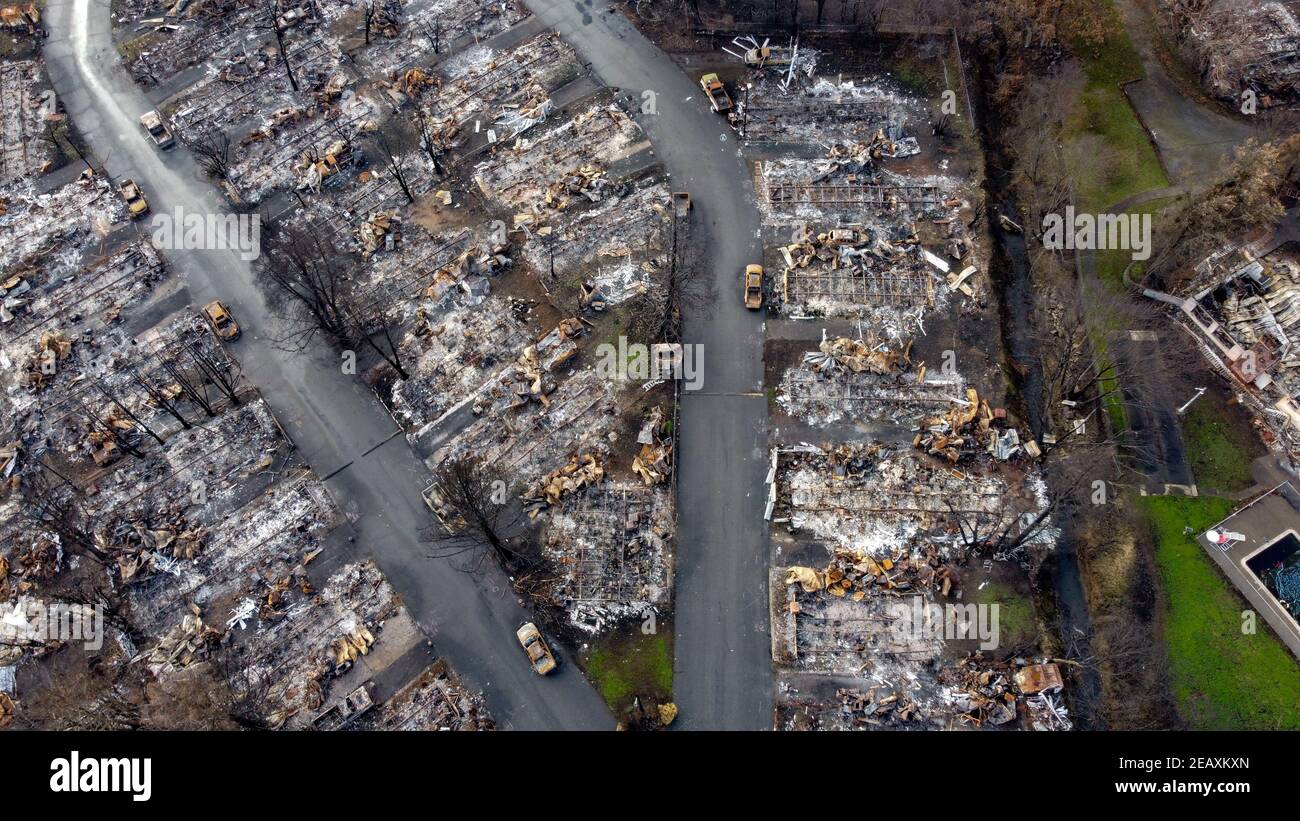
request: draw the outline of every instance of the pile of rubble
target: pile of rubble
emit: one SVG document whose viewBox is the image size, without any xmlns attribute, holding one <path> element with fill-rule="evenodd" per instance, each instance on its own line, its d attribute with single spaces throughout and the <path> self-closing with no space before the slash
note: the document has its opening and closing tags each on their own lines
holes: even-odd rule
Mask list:
<svg viewBox="0 0 1300 821">
<path fill-rule="evenodd" d="M 200 607 L 190 603 L 188 610 L 182 617 L 181 622 L 175 625 L 150 648 L 141 655 L 141 659 L 152 675 L 157 678 L 207 660 L 220 641 L 224 633 L 204 623 Z"/>
<path fill-rule="evenodd" d="M 1229 382 L 1239 399 L 1253 414 L 1252 424 L 1268 447 L 1287 453 L 1293 461 L 1300 452 L 1300 405 L 1294 397 L 1300 392 L 1300 359 L 1296 354 L 1296 342 L 1300 340 L 1300 258 L 1284 246 L 1260 256 L 1255 246 L 1247 242 L 1225 246 L 1197 264 L 1194 278 L 1174 295 L 1149 290 L 1146 295 L 1182 309 L 1178 319 L 1197 338 L 1198 348 L 1214 370 Z"/>
<path fill-rule="evenodd" d="M 508 408 L 517 408 L 531 401 L 536 401 L 546 408 L 550 407 L 549 395 L 557 388 L 551 376 L 577 355 L 578 349 L 574 340 L 586 334 L 586 328 L 580 319 L 570 318 L 564 320 L 534 344 L 525 346 L 502 380 L 510 385 Z M 481 404 L 476 407 L 476 413 L 483 412 Z"/>
<path fill-rule="evenodd" d="M 597 164 L 586 164 L 570 172 L 561 174 L 543 189 L 543 201 L 546 207 L 559 211 L 565 210 L 574 198 L 580 196 L 593 203 L 600 202 L 604 196 L 604 191 L 609 183 L 604 169 Z"/>
<path fill-rule="evenodd" d="M 31 393 L 39 393 L 52 381 L 52 377 L 58 374 L 61 363 L 68 359 L 72 352 L 73 345 L 78 339 L 71 339 L 60 330 L 44 331 L 37 341 L 36 348 L 21 365 L 22 378 L 20 383 Z"/>
<path fill-rule="evenodd" d="M 987 401 L 980 398 L 976 389 L 967 387 L 964 400 L 954 403 L 944 414 L 921 419 L 919 429 L 913 440 L 913 446 L 931 455 L 944 458 L 952 465 L 981 453 L 988 453 L 999 461 L 1006 461 L 1022 452 L 1033 459 L 1041 456 L 1041 450 L 1033 439 L 1026 438 L 1022 441 L 1017 429 L 1006 424 L 1006 413 L 1004 409 L 991 409 Z"/>
<path fill-rule="evenodd" d="M 1218 306 L 1223 319 L 1223 329 L 1242 347 L 1255 352 L 1255 373 L 1268 372 L 1281 390 L 1290 395 L 1300 394 L 1300 352 L 1295 343 L 1300 341 L 1300 262 L 1283 258 L 1271 259 L 1266 258 L 1247 266 L 1243 274 L 1229 278 L 1221 283 L 1226 295 Z"/>
<path fill-rule="evenodd" d="M 62 277 L 42 283 L 45 272 L 32 270 L 12 276 L 0 284 L 0 322 L 13 339 L 59 322 L 61 315 L 77 320 L 83 329 L 100 328 L 117 322 L 126 307 L 144 302 L 167 276 L 162 260 L 150 243 L 138 240 L 127 243 L 114 252 L 92 261 L 87 261 L 75 277 Z"/>
<path fill-rule="evenodd" d="M 208 535 L 206 529 L 191 522 L 183 509 L 174 507 L 160 516 L 146 520 L 141 517 L 119 517 L 97 530 L 94 536 L 97 549 L 116 560 L 120 580 L 124 583 L 131 583 L 139 575 L 146 575 L 169 561 L 191 561 L 199 554 Z"/>
<path fill-rule="evenodd" d="M 878 181 L 881 160 L 903 158 L 920 154 L 920 149 L 916 138 L 903 136 L 900 126 L 892 125 L 887 128 L 880 128 L 865 142 L 837 142 L 832 144 L 826 155 L 828 162 L 824 171 L 808 181 L 814 183 L 826 180 L 840 174 L 847 175 L 849 181 L 858 182 Z"/>
<path fill-rule="evenodd" d="M 854 340 L 847 337 L 829 338 L 824 330 L 823 337 L 817 351 L 805 353 L 804 361 L 817 375 L 826 376 L 837 374 L 842 368 L 854 373 L 866 372 L 878 375 L 890 375 L 899 371 L 903 365 L 911 365 L 909 353 L 911 348 L 910 340 L 900 352 L 877 340 L 873 330 L 867 338 Z"/>
<path fill-rule="evenodd" d="M 529 515 L 535 517 L 540 510 L 550 506 L 559 504 L 565 495 L 574 493 L 587 486 L 596 484 L 605 477 L 605 472 L 596 456 L 590 453 L 574 454 L 566 464 L 543 477 L 533 489 L 524 497 L 529 509 Z"/>
<path fill-rule="evenodd" d="M 831 560 L 823 571 L 800 565 L 786 568 L 786 586 L 797 584 L 805 594 L 824 590 L 829 595 L 860 601 L 869 596 L 884 594 L 898 596 L 933 590 L 937 595 L 945 598 L 953 596 L 960 583 L 955 567 L 965 561 L 965 551 L 957 550 L 945 556 L 932 544 L 916 555 L 901 554 L 894 558 L 885 557 L 878 560 L 858 551 L 842 548 L 835 549 Z M 796 600 L 791 611 L 798 613 Z"/>
<path fill-rule="evenodd" d="M 634 456 L 631 467 L 632 472 L 641 478 L 645 485 L 650 486 L 666 482 L 672 473 L 672 463 L 673 445 L 670 434 L 667 430 L 666 415 L 662 407 L 654 406 L 638 434 L 637 441 L 641 446 L 640 451 Z"/>
<path fill-rule="evenodd" d="M 1059 697 L 1065 686 L 1059 663 L 1030 663 L 1024 659 L 1013 659 L 999 662 L 984 657 L 983 653 L 975 652 L 940 673 L 939 680 L 950 687 L 947 698 L 960 723 L 976 727 L 1008 725 L 1024 713 L 1029 727 L 1036 730 L 1069 730 L 1073 726 Z"/>
<path fill-rule="evenodd" d="M 906 723 L 918 720 L 922 714 L 919 705 L 908 694 L 886 686 L 875 686 L 864 691 L 854 688 L 839 688 L 835 693 L 840 705 L 841 718 L 850 727 L 888 728 L 900 723 Z"/>
<path fill-rule="evenodd" d="M 381 249 L 392 250 L 401 239 L 402 217 L 395 211 L 387 211 L 373 214 L 358 226 L 358 239 L 361 245 L 363 258 L 367 259 Z"/>
<path fill-rule="evenodd" d="M 487 711 L 481 695 L 468 690 L 445 662 L 435 662 L 376 709 L 372 710 L 350 725 L 350 729 L 371 731 L 493 730 L 496 726 Z"/>
<path fill-rule="evenodd" d="M 911 360 L 912 340 L 900 345 L 881 341 L 873 331 L 863 338 L 829 337 L 825 332 L 817 350 L 806 352 L 801 365 L 788 369 L 782 378 L 777 399 L 779 405 L 796 416 L 816 425 L 827 425 L 846 417 L 855 424 L 872 426 L 878 434 L 892 439 L 905 435 L 919 415 L 938 413 L 957 398 L 963 383 L 959 375 L 952 373 L 932 373 L 925 365 Z M 883 427 L 883 420 L 889 420 L 898 430 L 891 435 Z"/>
<path fill-rule="evenodd" d="M 20 533 L 14 533 L 10 540 L 10 559 L 0 554 L 0 601 L 4 601 L 12 596 L 30 593 L 55 578 L 67 564 L 61 538 L 58 534 L 48 531 L 24 531 Z"/>
</svg>

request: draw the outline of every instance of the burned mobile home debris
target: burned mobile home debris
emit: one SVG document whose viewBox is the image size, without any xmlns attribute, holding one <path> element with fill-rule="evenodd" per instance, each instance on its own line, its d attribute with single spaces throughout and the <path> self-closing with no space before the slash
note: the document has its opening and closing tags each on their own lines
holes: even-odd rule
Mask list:
<svg viewBox="0 0 1300 821">
<path fill-rule="evenodd" d="M 898 334 L 923 328 L 923 315 L 931 309 L 944 307 L 955 292 L 963 299 L 977 299 L 975 289 L 983 280 L 969 258 L 973 242 L 966 236 L 963 212 L 969 213 L 971 204 L 955 196 L 952 182 L 937 177 L 915 180 L 877 169 L 880 158 L 908 156 L 900 144 L 885 137 L 882 129 L 872 144 L 834 145 L 827 161 L 771 160 L 759 163 L 759 202 L 772 225 L 791 229 L 792 243 L 779 246 L 780 275 L 772 285 L 786 311 L 792 315 L 873 316 Z M 933 246 L 940 255 L 925 249 Z"/>
<path fill-rule="evenodd" d="M 1163 544 L 1157 492 L 1195 504 L 1257 498 L 1258 486 L 1201 500 L 1191 479 L 1193 437 L 1217 438 L 1204 401 L 1190 417 L 1164 400 L 1191 379 L 1154 373 L 1160 339 L 1132 302 L 1167 313 L 1232 390 L 1233 438 L 1258 435 L 1273 452 L 1242 460 L 1252 479 L 1300 466 L 1300 259 L 1295 252 L 1296 139 L 1257 146 L 1240 156 L 1284 159 L 1286 174 L 1227 177 L 1200 200 L 1189 169 L 1228 150 L 1198 139 L 1165 167 L 1173 121 L 1193 132 L 1219 127 L 1244 147 L 1292 120 L 1297 88 L 1294 2 L 1125 2 L 1083 27 L 1071 3 L 537 3 L 510 0 L 120 0 L 108 6 L 16 4 L 0 9 L 0 404 L 0 606 L 0 728 L 351 731 L 570 727 L 1038 731 L 1105 728 L 1136 686 L 1177 717 L 1175 671 L 1146 646 L 1167 597 Z M 1111 257 L 1052 247 L 1034 225 L 1039 216 L 1096 199 L 1157 223 L 1177 209 L 1182 232 L 1156 233 L 1121 273 Z M 1273 562 L 1255 574 L 1284 608 L 1294 604 L 1293 569 Z M 1128 146 L 1099 114 L 1113 96 L 1133 125 Z M 1195 537 L 1201 548 L 1245 540 L 1224 529 Z M 1179 53 L 1195 70 L 1162 80 Z M 1246 227 L 1257 211 L 1289 219 Z M 1098 581 L 1123 573 L 1123 597 Z M 1170 119 L 1151 110 L 1183 94 Z"/>
<path fill-rule="evenodd" d="M 1059 670 L 1022 634 L 1011 647 L 986 596 L 990 583 L 1024 590 L 1060 535 L 1052 515 L 1057 503 L 1041 468 L 1042 445 L 1006 407 L 1001 364 L 997 293 L 988 274 L 993 250 L 985 229 L 978 146 L 948 134 L 929 104 L 900 85 L 869 73 L 862 80 L 831 43 L 807 32 L 795 40 L 736 37 L 728 51 L 745 62 L 732 126 L 760 158 L 752 161 L 756 210 L 762 218 L 768 313 L 765 361 L 772 423 L 765 505 L 772 538 L 768 584 L 772 660 L 776 669 L 775 729 L 1070 728 Z M 1049 696 L 1017 683 L 1017 671 L 1051 669 L 1059 683 Z"/>
<path fill-rule="evenodd" d="M 1202 356 L 1229 385 L 1252 414 L 1252 424 L 1266 445 L 1293 463 L 1300 455 L 1300 361 L 1295 354 L 1300 290 L 1300 257 L 1283 246 L 1260 254 L 1251 242 L 1219 250 L 1197 264 L 1194 275 L 1178 293 L 1170 294 L 1147 287 L 1144 295 L 1170 310 L 1172 317 L 1192 334 Z"/>
<path fill-rule="evenodd" d="M 159 32 L 133 65 L 143 83 L 159 67 L 179 68 L 197 33 L 217 25 L 249 33 L 246 40 L 222 40 L 159 108 L 175 133 L 235 205 L 258 203 L 270 214 L 270 237 L 262 268 L 301 263 L 340 286 L 321 314 L 289 295 L 288 309 L 303 323 L 298 339 L 322 337 L 371 355 L 363 371 L 435 478 L 440 466 L 472 455 L 511 478 L 515 497 L 587 453 L 615 462 L 605 484 L 548 509 L 532 508 L 530 523 L 547 562 L 575 573 L 548 598 L 561 610 L 666 607 L 671 602 L 672 495 L 663 485 L 671 478 L 671 424 L 644 443 L 628 428 L 671 389 L 598 375 L 592 351 L 614 324 L 656 302 L 670 304 L 663 282 L 673 276 L 678 221 L 671 218 L 671 191 L 644 134 L 613 93 L 592 84 L 573 48 L 552 31 L 515 32 L 528 13 L 518 3 L 438 4 L 376 4 L 376 18 L 326 3 L 285 8 L 274 24 L 237 6 L 186 6 L 177 31 Z M 626 568 L 599 586 L 592 564 L 603 549 L 600 561 Z M 573 521 L 620 538 L 609 544 L 573 533 Z M 546 536 L 551 515 L 576 517 Z M 127 17 L 147 25 L 147 9 L 130 6 Z"/>
<path fill-rule="evenodd" d="M 269 407 L 241 377 L 238 363 L 197 318 L 181 316 L 127 339 L 116 324 L 104 330 L 83 322 L 40 334 L 52 365 L 38 384 L 13 366 L 6 373 L 6 389 L 17 424 L 5 485 L 6 531 L 0 561 L 3 597 L 36 597 L 48 603 L 84 600 L 104 610 L 111 650 L 106 663 L 114 690 L 217 688 L 210 721 L 271 728 L 312 726 L 317 714 L 407 653 L 423 652 L 424 640 L 384 577 L 372 563 L 349 561 L 345 521 L 323 484 L 301 465 Z M 16 719 L 41 726 L 48 694 L 24 684 L 40 680 L 40 665 L 55 663 L 62 643 L 54 638 L 5 652 L 15 685 Z M 461 727 L 463 715 L 447 714 L 437 726 Z M 104 698 L 90 690 L 71 697 Z M 18 340 L 37 336 L 30 328 Z"/>
<path fill-rule="evenodd" d="M 674 195 L 645 135 L 618 94 L 595 83 L 570 43 L 532 23 L 521 3 L 450 4 L 375 3 L 373 17 L 358 5 L 277 3 L 272 12 L 239 4 L 182 3 L 157 22 L 151 5 L 128 3 L 118 23 L 122 39 L 136 39 L 127 62 L 140 84 L 159 89 L 161 119 L 233 207 L 262 215 L 262 255 L 253 265 L 295 346 L 327 344 L 357 358 L 356 374 L 373 388 L 429 471 L 425 496 L 445 536 L 463 519 L 440 504 L 439 479 L 449 467 L 470 458 L 505 478 L 545 585 L 529 588 L 530 602 L 583 634 L 601 635 L 630 619 L 671 610 L 675 524 L 675 383 L 626 371 L 608 374 L 598 351 L 612 334 L 678 341 L 690 212 L 674 215 Z M 184 583 L 188 629 L 203 637 L 208 626 L 236 637 L 219 644 L 216 664 L 230 664 L 224 647 L 248 643 L 249 668 L 293 669 L 292 675 L 259 685 L 275 690 L 278 707 L 262 720 L 286 726 L 418 727 L 429 709 L 472 726 L 491 722 L 448 670 L 392 695 L 390 708 L 303 654 L 291 663 L 273 636 L 310 636 L 315 621 L 291 622 L 304 596 L 328 583 L 303 560 L 311 546 L 275 550 L 281 562 L 260 572 L 263 590 Z M 390 611 L 331 603 L 309 618 L 354 620 L 373 634 Z M 135 513 L 175 525 L 179 534 L 214 526 L 161 509 Z M 303 467 L 268 468 L 288 482 Z M 326 529 L 312 537 L 328 543 L 337 530 Z M 140 554 L 157 553 L 142 536 Z"/>
</svg>

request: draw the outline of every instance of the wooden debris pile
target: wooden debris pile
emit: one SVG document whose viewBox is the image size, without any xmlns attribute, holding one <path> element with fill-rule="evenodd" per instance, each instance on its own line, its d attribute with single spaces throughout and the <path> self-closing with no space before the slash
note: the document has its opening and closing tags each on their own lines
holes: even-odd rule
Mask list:
<svg viewBox="0 0 1300 821">
<path fill-rule="evenodd" d="M 190 604 L 180 623 L 167 632 L 155 645 L 143 654 L 144 664 L 156 678 L 167 672 L 185 668 L 207 659 L 220 640 L 223 633 L 204 623 L 198 605 Z"/>
<path fill-rule="evenodd" d="M 115 558 L 122 583 L 127 583 L 138 578 L 143 578 L 161 566 L 165 567 L 175 560 L 192 560 L 198 555 L 208 534 L 207 529 L 191 522 L 187 514 L 175 504 L 170 509 L 157 514 L 131 514 L 119 517 L 95 532 L 94 539 L 99 550 Z"/>
<path fill-rule="evenodd" d="M 853 340 L 847 337 L 829 338 L 824 330 L 818 351 L 806 352 L 803 360 L 819 375 L 828 376 L 846 369 L 854 373 L 868 372 L 879 375 L 887 375 L 895 373 L 910 363 L 911 339 L 901 351 L 879 340 L 873 331 L 864 339 Z"/>
<path fill-rule="evenodd" d="M 550 506 L 559 504 L 566 494 L 571 494 L 587 486 L 596 484 L 604 478 L 605 472 L 595 455 L 588 453 L 572 455 L 567 464 L 545 476 L 525 499 L 529 509 L 529 515 L 534 518 L 540 510 Z"/>
<path fill-rule="evenodd" d="M 923 590 L 934 590 L 941 596 L 949 598 L 960 584 L 954 563 L 944 560 L 935 546 L 928 546 L 917 559 L 906 555 L 895 558 L 875 559 L 863 553 L 839 547 L 824 570 L 818 570 L 803 566 L 787 568 L 785 584 L 798 584 L 806 594 L 823 590 L 830 595 L 860 601 L 871 595 L 886 593 L 893 595 L 911 594 Z M 796 600 L 791 607 L 796 613 L 798 605 Z M 958 556 L 955 561 L 959 564 L 963 557 Z"/>
</svg>

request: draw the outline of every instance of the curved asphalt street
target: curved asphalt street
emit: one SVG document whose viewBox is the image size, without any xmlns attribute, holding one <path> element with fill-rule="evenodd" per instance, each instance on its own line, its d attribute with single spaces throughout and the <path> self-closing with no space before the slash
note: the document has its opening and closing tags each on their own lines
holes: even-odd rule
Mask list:
<svg viewBox="0 0 1300 821">
<path fill-rule="evenodd" d="M 675 600 L 675 699 L 680 711 L 677 727 L 688 729 L 770 729 L 772 725 L 772 673 L 767 592 L 768 542 L 764 520 L 767 404 L 762 392 L 763 324 L 761 314 L 743 308 L 741 273 L 746 263 L 762 262 L 760 223 L 749 173 L 732 130 L 708 106 L 699 85 L 603 0 L 524 0 L 534 13 L 575 47 L 602 81 L 630 95 L 637 111 L 645 91 L 653 91 L 657 113 L 637 115 L 672 178 L 673 189 L 689 191 L 695 206 L 692 229 L 717 289 L 717 303 L 710 312 L 695 312 L 685 317 L 685 340 L 703 346 L 703 389 L 682 393 L 679 453 L 679 524 Z"/>
<path fill-rule="evenodd" d="M 571 662 L 544 680 L 531 672 L 514 636 L 514 629 L 529 617 L 498 572 L 471 578 L 445 562 L 429 559 L 417 533 L 431 521 L 419 495 L 427 475 L 382 407 L 357 377 L 344 375 L 334 352 L 322 344 L 303 354 L 285 353 L 270 342 L 278 325 L 246 263 L 233 251 L 179 250 L 164 254 L 184 279 L 192 305 L 220 297 L 227 302 L 246 333 L 232 348 L 316 473 L 324 478 L 354 524 L 359 557 L 374 557 L 441 655 L 447 658 L 469 686 L 482 689 L 499 727 L 527 729 L 613 729 L 614 718 Z M 43 49 L 55 90 L 73 121 L 114 180 L 130 176 L 142 185 L 156 213 L 170 213 L 179 206 L 187 213 L 228 212 L 228 208 L 182 147 L 159 153 L 138 123 L 138 115 L 154 107 L 126 73 L 112 44 L 107 0 L 49 0 L 45 21 L 51 35 Z"/>
</svg>

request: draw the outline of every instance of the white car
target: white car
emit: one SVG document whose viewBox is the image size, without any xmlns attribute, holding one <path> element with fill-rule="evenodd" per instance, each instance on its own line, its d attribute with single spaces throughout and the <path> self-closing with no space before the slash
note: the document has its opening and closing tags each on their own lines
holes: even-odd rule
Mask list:
<svg viewBox="0 0 1300 821">
<path fill-rule="evenodd" d="M 175 142 L 173 136 L 157 110 L 152 110 L 140 116 L 139 120 L 159 148 L 166 149 L 172 147 Z"/>
</svg>

